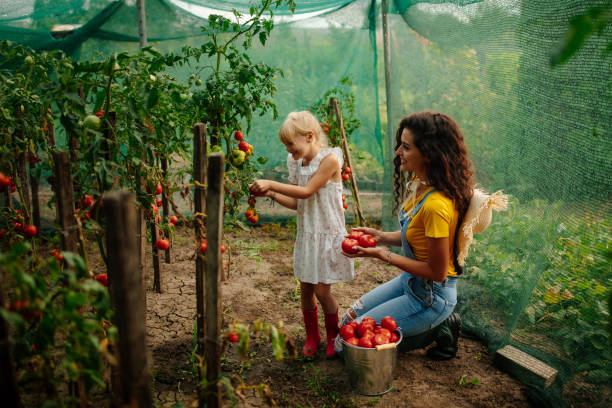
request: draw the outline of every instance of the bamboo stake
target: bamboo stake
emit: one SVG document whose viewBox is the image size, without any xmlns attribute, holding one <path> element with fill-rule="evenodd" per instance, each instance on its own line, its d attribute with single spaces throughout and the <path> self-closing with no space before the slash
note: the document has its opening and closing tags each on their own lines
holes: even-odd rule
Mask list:
<svg viewBox="0 0 612 408">
<path fill-rule="evenodd" d="M 366 226 L 364 217 L 362 212 L 358 189 L 355 176 L 355 171 L 351 159 L 345 133 L 343 126 L 343 122 L 342 117 L 339 106 L 335 98 L 330 98 L 330 107 L 335 111 L 336 117 L 339 127 L 341 133 L 342 141 L 342 145 L 347 165 L 350 167 L 351 171 L 349 176 L 353 187 L 352 191 L 356 204 L 360 225 Z"/>
</svg>

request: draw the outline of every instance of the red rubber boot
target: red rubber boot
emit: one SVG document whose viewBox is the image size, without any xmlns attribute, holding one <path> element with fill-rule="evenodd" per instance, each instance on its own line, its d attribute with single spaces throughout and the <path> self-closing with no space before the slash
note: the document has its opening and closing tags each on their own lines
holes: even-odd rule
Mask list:
<svg viewBox="0 0 612 408">
<path fill-rule="evenodd" d="M 306 340 L 305 345 L 302 352 L 304 356 L 311 357 L 315 355 L 320 339 L 318 320 L 317 309 L 315 306 L 315 309 L 309 310 L 302 310 L 305 325 L 306 333 Z"/>
<path fill-rule="evenodd" d="M 326 352 L 326 356 L 328 359 L 335 358 L 337 354 L 334 348 L 334 341 L 337 336 L 339 332 L 338 323 L 338 315 L 337 310 L 335 313 L 329 314 L 325 314 L 325 324 L 327 340 Z"/>
</svg>

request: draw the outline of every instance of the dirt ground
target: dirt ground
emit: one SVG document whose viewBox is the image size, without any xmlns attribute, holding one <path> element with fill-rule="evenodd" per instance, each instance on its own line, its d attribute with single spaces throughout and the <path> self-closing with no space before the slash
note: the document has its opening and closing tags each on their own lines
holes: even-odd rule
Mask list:
<svg viewBox="0 0 612 408">
<path fill-rule="evenodd" d="M 379 396 L 360 396 L 350 385 L 347 371 L 341 359 L 326 360 L 324 348 L 324 324 L 320 315 L 322 343 L 314 360 L 296 359 L 274 360 L 270 343 L 264 338 L 252 339 L 247 357 L 243 359 L 238 356 L 235 343 L 228 346 L 222 357 L 223 375 L 240 379 L 248 388 L 242 390 L 242 396 L 224 396 L 224 405 L 244 408 L 269 406 L 268 401 L 258 392 L 258 386 L 267 385 L 278 407 L 371 407 L 450 408 L 537 407 L 527 398 L 525 385 L 492 365 L 493 356 L 481 342 L 461 337 L 456 358 L 439 362 L 428 359 L 423 349 L 400 354 L 391 391 Z M 304 344 L 304 331 L 300 307 L 299 282 L 292 276 L 294 225 L 267 222 L 272 218 L 288 220 L 294 213 L 281 207 L 257 202 L 263 224 L 248 228 L 234 228 L 225 231 L 225 240 L 231 254 L 228 277 L 222 284 L 223 325 L 225 329 L 232 323 L 252 324 L 257 319 L 270 324 L 283 323 L 285 330 L 300 352 Z M 177 401 L 187 407 L 197 407 L 195 366 L 191 356 L 194 345 L 194 325 L 196 310 L 194 244 L 193 230 L 179 224 L 171 252 L 171 264 L 162 263 L 162 293 L 153 292 L 150 246 L 147 252 L 147 344 L 153 376 L 153 389 L 157 407 L 174 407 Z M 363 259 L 356 262 L 355 279 L 351 283 L 333 285 L 332 290 L 339 304 L 341 313 L 363 294 L 399 274 L 396 269 L 379 261 Z M 380 213 L 382 195 L 362 193 L 362 202 L 366 218 Z M 107 395 L 97 395 L 95 406 L 108 406 Z M 43 218 L 49 222 L 55 216 L 50 209 L 43 207 Z M 180 209 L 189 214 L 188 205 L 183 202 Z M 102 272 L 103 262 L 91 262 Z M 230 261 L 227 252 L 223 259 L 226 264 Z M 100 258 L 92 252 L 89 259 Z"/>
<path fill-rule="evenodd" d="M 236 375 L 247 385 L 268 385 L 278 406 L 295 407 L 530 407 L 523 384 L 492 366 L 492 356 L 480 342 L 461 337 L 457 357 L 449 361 L 432 361 L 425 356 L 425 349 L 400 354 L 392 390 L 381 396 L 362 396 L 351 389 L 343 360 L 325 360 L 323 342 L 314 360 L 308 361 L 303 359 L 275 361 L 268 341 L 262 338 L 251 342 L 246 360 L 237 356 L 235 344 L 229 347 L 222 358 L 223 375 Z M 299 285 L 292 272 L 293 233 L 290 227 L 272 223 L 245 230 L 235 228 L 226 232 L 225 238 L 231 247 L 231 262 L 228 277 L 222 284 L 224 328 L 233 322 L 251 324 L 257 319 L 274 324 L 281 321 L 300 351 L 304 343 L 299 297 Z M 172 406 L 176 401 L 192 407 L 196 396 L 192 362 L 189 357 L 194 345 L 195 292 L 193 250 L 193 236 L 190 230 L 179 227 L 177 243 L 172 250 L 172 264 L 163 264 L 163 293 L 152 292 L 152 282 L 148 281 L 147 312 L 148 346 L 151 352 L 155 394 L 160 406 Z M 396 275 L 397 271 L 381 262 L 365 259 L 356 264 L 356 279 L 352 283 L 334 285 L 333 290 L 342 312 L 363 293 Z M 268 407 L 266 400 L 254 388 L 243 390 L 244 398 L 225 397 L 226 406 L 249 407 Z M 321 320 L 320 325 L 324 339 L 324 326 Z"/>
</svg>

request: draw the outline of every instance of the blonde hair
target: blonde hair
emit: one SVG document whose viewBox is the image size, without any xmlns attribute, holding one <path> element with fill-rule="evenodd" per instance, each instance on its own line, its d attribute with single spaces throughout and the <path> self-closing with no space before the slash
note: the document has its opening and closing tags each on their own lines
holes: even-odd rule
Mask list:
<svg viewBox="0 0 612 408">
<path fill-rule="evenodd" d="M 322 147 L 327 146 L 327 138 L 321 127 L 320 123 L 312 113 L 308 111 L 300 111 L 298 112 L 291 112 L 284 121 L 279 131 L 279 138 L 283 143 L 287 143 L 293 141 L 296 135 L 306 136 L 312 131 L 314 135 L 314 140 L 317 145 Z"/>
</svg>

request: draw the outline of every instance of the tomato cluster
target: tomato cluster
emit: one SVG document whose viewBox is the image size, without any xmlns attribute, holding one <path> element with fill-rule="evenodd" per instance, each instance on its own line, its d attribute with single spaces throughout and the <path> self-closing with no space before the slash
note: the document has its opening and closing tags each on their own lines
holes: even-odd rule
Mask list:
<svg viewBox="0 0 612 408">
<path fill-rule="evenodd" d="M 328 134 L 330 131 L 329 127 L 329 123 L 323 122 L 321 122 L 320 125 L 321 126 L 324 133 Z"/>
<path fill-rule="evenodd" d="M 343 181 L 348 181 L 350 173 L 351 173 L 351 168 L 348 166 L 344 166 L 346 167 L 343 167 L 341 175 Z"/>
<path fill-rule="evenodd" d="M 237 167 L 241 165 L 244 161 L 249 159 L 253 152 L 253 146 L 245 141 L 243 133 L 239 129 L 234 135 L 235 140 L 239 142 L 238 148 L 233 149 L 230 155 L 230 161 L 233 165 Z"/>
<path fill-rule="evenodd" d="M 342 204 L 345 211 L 348 207 L 347 203 L 346 202 L 346 196 L 344 195 L 342 195 Z"/>
<path fill-rule="evenodd" d="M 352 254 L 358 253 L 357 252 L 354 247 L 358 246 L 366 248 L 375 247 L 377 243 L 376 239 L 370 235 L 366 234 L 362 231 L 353 230 L 342 242 L 342 250 L 347 253 Z"/>
<path fill-rule="evenodd" d="M 247 201 L 248 205 L 248 206 L 245 212 L 245 216 L 248 221 L 253 224 L 257 223 L 259 219 L 259 215 L 257 214 L 256 205 L 256 197 L 252 195 L 250 195 Z"/>
<path fill-rule="evenodd" d="M 361 322 L 352 321 L 346 324 L 341 327 L 339 333 L 343 340 L 350 345 L 365 348 L 373 348 L 379 345 L 391 343 L 397 343 L 399 336 L 397 332 L 398 327 L 396 321 L 390 316 L 385 316 L 378 324 L 373 318 L 367 317 L 363 318 Z"/>
</svg>

